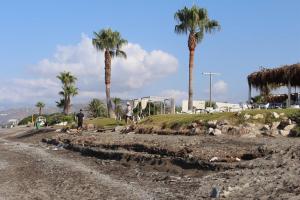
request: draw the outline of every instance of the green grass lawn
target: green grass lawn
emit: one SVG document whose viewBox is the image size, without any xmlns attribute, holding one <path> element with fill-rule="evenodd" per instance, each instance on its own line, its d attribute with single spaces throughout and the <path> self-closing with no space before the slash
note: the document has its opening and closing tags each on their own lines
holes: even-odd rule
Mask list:
<svg viewBox="0 0 300 200">
<path fill-rule="evenodd" d="M 227 120 L 233 124 L 240 125 L 238 124 L 243 124 L 247 122 L 256 123 L 264 123 L 268 124 L 276 121 L 280 121 L 281 119 L 283 117 L 287 117 L 291 118 L 299 124 L 300 118 L 300 109 L 272 109 L 270 110 L 250 110 L 244 111 L 240 114 L 228 112 L 224 113 L 204 114 L 183 114 L 161 115 L 156 115 L 148 117 L 142 120 L 139 124 L 143 126 L 148 126 L 166 128 L 171 128 L 171 129 L 175 128 L 184 127 L 190 124 L 201 120 L 205 122 L 212 120 Z M 125 121 L 116 121 L 115 119 L 105 118 L 97 118 L 93 119 L 88 119 L 83 122 L 86 124 L 94 124 L 98 128 L 107 128 L 114 127 L 118 125 L 125 125 Z M 246 121 L 244 118 L 245 113 L 251 115 L 252 117 L 258 114 L 263 114 L 265 118 L 255 120 L 252 118 Z M 271 113 L 275 112 L 279 114 L 284 113 L 282 117 L 276 120 Z"/>
<path fill-rule="evenodd" d="M 269 110 L 249 110 L 241 112 L 241 114 L 227 112 L 223 113 L 203 114 L 184 114 L 162 115 L 157 115 L 148 117 L 143 120 L 140 124 L 147 126 L 156 126 L 168 128 L 185 126 L 191 123 L 196 122 L 200 120 L 204 121 L 215 120 L 227 120 L 234 124 L 242 124 L 246 122 L 244 119 L 244 115 L 247 114 L 251 115 L 252 117 L 258 114 L 263 114 L 265 118 L 256 120 L 252 119 L 246 121 L 248 122 L 257 123 L 270 123 L 274 121 L 278 121 L 281 119 L 275 119 L 272 114 L 274 112 L 279 113 L 284 113 L 284 116 L 294 118 L 300 118 L 300 109 L 271 109 Z"/>
<path fill-rule="evenodd" d="M 107 118 L 95 118 L 93 119 L 87 119 L 83 122 L 86 124 L 93 124 L 98 128 L 107 128 L 114 127 L 119 125 L 123 125 L 126 123 L 123 121 L 116 121 L 115 119 Z"/>
</svg>

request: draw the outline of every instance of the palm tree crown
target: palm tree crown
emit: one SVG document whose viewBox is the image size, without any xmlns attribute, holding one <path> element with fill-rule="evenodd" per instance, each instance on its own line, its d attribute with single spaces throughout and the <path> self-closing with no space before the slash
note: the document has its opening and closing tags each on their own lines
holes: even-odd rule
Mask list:
<svg viewBox="0 0 300 200">
<path fill-rule="evenodd" d="M 92 41 L 93 45 L 97 50 L 102 51 L 109 51 L 111 57 L 122 57 L 127 58 L 127 56 L 125 52 L 121 50 L 122 46 L 126 45 L 128 41 L 122 38 L 120 33 L 116 31 L 112 31 L 109 27 L 109 29 L 104 29 L 98 32 L 94 32 L 94 37 Z"/>
<path fill-rule="evenodd" d="M 45 104 L 44 103 L 39 101 L 40 102 L 37 102 L 35 106 L 38 108 L 39 108 L 39 115 L 41 115 L 42 108 L 46 107 L 45 106 Z"/>
<path fill-rule="evenodd" d="M 195 37 L 194 38 L 196 43 L 200 43 L 201 42 L 203 38 L 205 33 L 210 33 L 215 30 L 220 30 L 220 24 L 215 20 L 211 20 L 209 19 L 207 10 L 205 8 L 201 8 L 195 5 L 190 8 L 185 7 L 182 9 L 177 11 L 174 16 L 175 20 L 179 23 L 175 26 L 175 32 L 179 34 L 190 34 Z M 195 44 L 189 44 L 189 48 L 192 45 L 197 45 Z"/>
</svg>

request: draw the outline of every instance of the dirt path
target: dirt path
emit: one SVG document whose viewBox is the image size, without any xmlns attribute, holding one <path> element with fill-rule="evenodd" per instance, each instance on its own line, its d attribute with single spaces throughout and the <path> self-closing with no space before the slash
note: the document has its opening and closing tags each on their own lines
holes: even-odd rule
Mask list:
<svg viewBox="0 0 300 200">
<path fill-rule="evenodd" d="M 24 200 L 43 199 L 209 199 L 212 189 L 217 188 L 220 192 L 220 199 L 300 199 L 300 138 L 270 138 L 266 137 L 250 139 L 218 137 L 193 137 L 145 135 L 121 135 L 117 133 L 100 133 L 97 138 L 102 144 L 95 148 L 98 156 L 93 155 L 89 152 L 84 154 L 41 142 L 41 138 L 50 138 L 64 135 L 47 130 L 43 130 L 40 134 L 35 134 L 27 128 L 17 129 L 0 129 L 0 200 L 20 199 Z M 205 160 L 205 167 L 208 159 L 215 155 L 230 155 L 234 152 L 241 153 L 257 151 L 261 153 L 261 157 L 231 163 L 223 162 L 212 162 L 210 166 L 216 164 L 221 168 L 209 170 L 195 167 L 195 165 L 181 166 L 174 162 L 178 156 L 171 153 L 183 147 L 186 146 L 192 150 L 193 159 Z M 158 146 L 171 151 L 157 152 Z M 155 149 L 148 149 L 140 145 L 145 145 Z M 86 133 L 87 136 L 93 133 Z M 24 135 L 29 137 L 19 137 Z M 131 146 L 133 142 L 136 146 Z"/>
<path fill-rule="evenodd" d="M 4 139 L 0 139 L 0 199 L 10 199 L 14 200 L 19 199 L 104 199 L 154 199 L 155 195 L 148 192 L 142 186 L 133 183 L 129 183 L 113 178 L 90 166 L 88 166 L 83 162 L 84 160 L 68 158 L 65 156 L 50 152 L 38 145 L 33 145 L 20 142 L 14 142 Z"/>
</svg>

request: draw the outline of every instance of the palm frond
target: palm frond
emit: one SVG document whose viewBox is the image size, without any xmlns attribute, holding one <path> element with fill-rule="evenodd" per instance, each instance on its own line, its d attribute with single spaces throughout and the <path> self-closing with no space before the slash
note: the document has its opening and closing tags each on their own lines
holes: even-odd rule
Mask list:
<svg viewBox="0 0 300 200">
<path fill-rule="evenodd" d="M 115 54 L 117 58 L 118 57 L 121 57 L 126 59 L 127 57 L 127 55 L 124 51 L 120 50 L 117 49 Z"/>
</svg>

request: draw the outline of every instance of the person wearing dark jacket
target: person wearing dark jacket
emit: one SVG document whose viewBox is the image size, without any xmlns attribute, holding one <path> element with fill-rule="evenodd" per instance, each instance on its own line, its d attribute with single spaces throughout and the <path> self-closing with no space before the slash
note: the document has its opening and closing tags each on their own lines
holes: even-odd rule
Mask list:
<svg viewBox="0 0 300 200">
<path fill-rule="evenodd" d="M 77 130 L 78 128 L 78 130 L 83 128 L 83 124 L 84 114 L 82 113 L 82 109 L 80 109 L 80 112 L 76 115 L 78 124 Z"/>
</svg>

